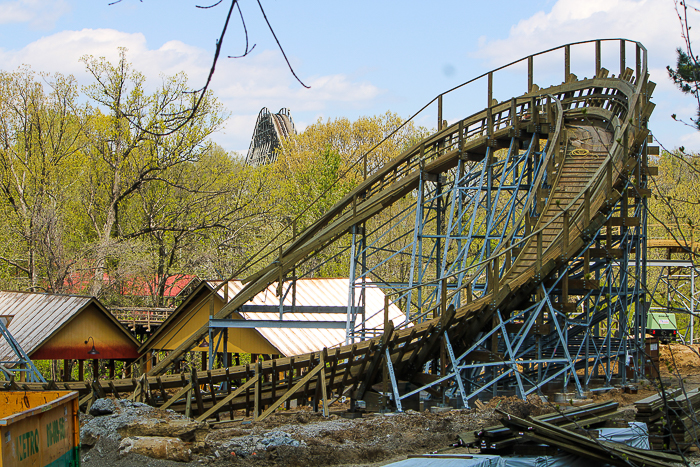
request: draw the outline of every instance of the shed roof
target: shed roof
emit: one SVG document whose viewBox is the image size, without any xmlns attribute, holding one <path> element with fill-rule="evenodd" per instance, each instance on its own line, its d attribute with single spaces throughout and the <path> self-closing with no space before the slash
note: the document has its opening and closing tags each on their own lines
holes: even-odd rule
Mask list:
<svg viewBox="0 0 700 467">
<path fill-rule="evenodd" d="M 309 328 L 271 328 L 257 327 L 250 329 L 285 356 L 297 355 L 345 344 L 345 329 Z M 169 331 L 178 326 L 178 333 L 191 332 L 208 320 L 209 307 L 202 307 L 202 300 L 222 282 L 218 281 L 204 281 L 198 286 L 139 349 L 143 353 L 154 348 L 160 350 L 165 347 L 160 344 Z M 349 278 L 331 278 L 329 279 L 298 279 L 296 283 L 296 306 L 348 306 Z M 379 332 L 383 332 L 383 314 L 385 293 L 375 284 L 368 282 L 366 286 L 366 329 L 375 329 Z M 284 319 L 302 321 L 346 321 L 346 315 L 338 313 L 284 313 Z M 280 304 L 276 294 L 277 284 L 273 283 L 265 290 L 256 295 L 247 305 L 258 305 L 271 306 Z M 239 312 L 232 315 L 234 319 L 263 320 L 279 320 L 279 313 L 261 312 Z M 404 313 L 395 305 L 390 303 L 389 317 L 397 326 L 404 321 Z M 237 279 L 227 283 L 229 301 L 243 288 L 243 283 Z M 198 325 L 192 325 L 195 309 L 207 315 Z M 223 305 L 225 293 L 223 286 L 218 292 L 219 302 L 216 309 Z M 291 306 L 291 292 L 284 301 L 285 306 Z M 360 295 L 358 290 L 355 300 L 355 305 L 359 305 Z M 358 329 L 362 323 L 357 323 Z"/>
<path fill-rule="evenodd" d="M 262 328 L 254 328 L 285 356 L 297 355 L 332 347 L 345 343 L 345 329 L 309 328 Z M 315 278 L 313 279 L 298 279 L 296 283 L 296 306 L 347 306 L 349 291 L 349 278 Z M 375 284 L 370 282 L 366 284 L 365 329 L 375 329 L 383 333 L 385 293 Z M 313 321 L 346 321 L 346 315 L 337 313 L 284 313 L 284 320 Z M 279 299 L 276 294 L 277 284 L 273 283 L 246 304 L 251 305 L 279 305 Z M 239 312 L 242 317 L 249 320 L 275 320 L 279 318 L 279 313 L 259 312 Z M 389 307 L 389 318 L 396 325 L 402 324 L 405 317 L 402 311 L 392 303 Z M 232 297 L 243 288 L 243 282 L 236 280 L 228 282 L 228 297 Z M 292 306 L 291 292 L 284 299 L 284 306 Z M 359 288 L 355 294 L 355 305 L 359 307 L 360 301 Z M 219 285 L 220 281 L 209 281 L 211 289 Z M 217 292 L 224 297 L 224 287 Z M 358 322 L 355 329 L 360 329 L 362 323 Z"/>
<path fill-rule="evenodd" d="M 50 339 L 62 330 L 82 312 L 88 309 L 103 316 L 103 320 L 113 325 L 109 331 L 118 335 L 122 341 L 127 341 L 136 353 L 139 343 L 96 298 L 86 296 L 20 292 L 0 291 L 0 315 L 13 317 L 7 328 L 29 357 Z M 13 354 L 5 339 L 0 339 L 0 356 L 4 358 Z M 80 346 L 88 336 L 76 335 L 75 340 L 76 346 Z M 108 356 L 103 350 L 101 358 L 119 358 L 114 356 Z M 100 341 L 98 335 L 93 335 L 97 346 Z M 73 358 L 56 355 L 56 359 Z M 133 354 L 124 356 L 124 358 L 134 358 Z M 95 334 L 100 331 L 96 327 Z"/>
</svg>

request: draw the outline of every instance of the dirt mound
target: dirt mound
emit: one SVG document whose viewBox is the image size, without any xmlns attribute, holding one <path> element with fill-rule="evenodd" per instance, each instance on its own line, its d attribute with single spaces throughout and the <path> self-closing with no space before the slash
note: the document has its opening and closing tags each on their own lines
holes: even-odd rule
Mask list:
<svg viewBox="0 0 700 467">
<path fill-rule="evenodd" d="M 539 396 L 531 395 L 525 401 L 515 396 L 501 397 L 497 397 L 493 398 L 488 402 L 487 407 L 494 409 L 498 409 L 521 418 L 525 418 L 529 416 L 535 416 L 554 411 L 550 404 L 541 400 Z"/>
<path fill-rule="evenodd" d="M 668 345 L 660 345 L 660 372 L 662 376 L 677 376 L 680 374 L 681 377 L 694 376 L 700 375 L 700 345 L 694 345 L 670 344 Z"/>
<path fill-rule="evenodd" d="M 252 452 L 248 449 L 234 451 L 236 459 L 252 462 L 258 459 L 272 460 L 281 465 L 311 465 L 364 464 L 393 458 L 410 453 L 431 451 L 445 447 L 455 442 L 460 433 L 474 430 L 497 422 L 493 407 L 488 407 L 482 410 L 456 410 L 435 414 L 428 411 L 422 412 L 408 411 L 402 414 L 368 415 L 361 419 L 348 420 L 333 414 L 326 420 L 318 414 L 303 411 L 288 415 L 278 414 L 263 422 L 212 431 L 206 443 L 223 452 L 227 446 L 250 446 L 249 441 L 266 437 L 270 429 L 285 433 L 289 439 L 297 440 L 300 446 L 282 445 Z"/>
<path fill-rule="evenodd" d="M 535 416 L 556 411 L 560 407 L 532 394 L 526 402 L 516 397 L 497 397 L 472 409 L 452 410 L 440 413 L 408 411 L 396 414 L 365 414 L 363 418 L 347 419 L 340 416 L 341 412 L 332 413 L 328 419 L 306 409 L 278 412 L 261 422 L 246 420 L 211 426 L 203 441 L 192 453 L 192 461 L 188 464 L 157 460 L 131 454 L 123 458 L 116 455 L 116 439 L 106 438 L 91 449 L 85 467 L 112 465 L 123 467 L 134 465 L 168 467 L 205 464 L 219 466 L 235 464 L 243 466 L 279 465 L 284 466 L 365 465 L 378 465 L 403 459 L 409 454 L 422 454 L 446 448 L 454 444 L 460 435 L 498 424 L 500 416 L 497 409 L 520 417 Z M 155 410 L 144 416 L 178 417 L 171 413 Z M 606 397 L 622 396 L 616 392 Z M 133 409 L 145 409 L 140 406 Z"/>
</svg>

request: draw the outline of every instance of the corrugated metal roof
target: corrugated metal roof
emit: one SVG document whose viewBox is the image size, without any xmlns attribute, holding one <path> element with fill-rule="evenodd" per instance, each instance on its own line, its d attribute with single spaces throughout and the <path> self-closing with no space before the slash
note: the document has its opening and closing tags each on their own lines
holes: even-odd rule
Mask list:
<svg viewBox="0 0 700 467">
<path fill-rule="evenodd" d="M 97 306 L 110 316 L 108 311 L 104 310 L 97 300 L 92 297 L 72 295 L 0 291 L 0 315 L 8 315 L 13 316 L 8 329 L 18 343 L 28 355 L 38 348 L 68 321 L 94 300 Z M 5 359 L 16 357 L 5 340 L 0 338 L 0 358 Z M 116 319 L 111 319 L 118 325 Z"/>
<path fill-rule="evenodd" d="M 345 329 L 301 329 L 279 328 L 254 328 L 285 356 L 293 356 L 336 346 L 345 343 Z M 349 278 L 334 278 L 328 279 L 320 278 L 318 279 L 298 279 L 296 287 L 296 306 L 347 306 L 349 295 Z M 366 288 L 366 328 L 383 331 L 385 293 L 374 284 L 368 282 Z M 337 313 L 284 313 L 284 320 L 313 321 L 346 321 L 346 315 Z M 279 305 L 279 300 L 276 294 L 278 284 L 274 283 L 247 303 L 249 305 Z M 279 320 L 279 313 L 240 312 L 243 319 L 256 320 Z M 405 317 L 402 311 L 394 304 L 389 305 L 389 318 L 397 325 L 403 323 Z M 228 296 L 230 300 L 244 285 L 239 281 L 229 281 L 228 286 Z M 284 305 L 292 306 L 291 290 L 284 301 Z M 355 290 L 355 305 L 359 306 L 360 288 Z M 220 282 L 210 281 L 209 285 L 214 289 Z M 223 299 L 224 293 L 223 287 L 218 292 Z M 358 321 L 357 330 L 362 325 Z M 285 283 L 285 291 L 289 284 Z"/>
</svg>

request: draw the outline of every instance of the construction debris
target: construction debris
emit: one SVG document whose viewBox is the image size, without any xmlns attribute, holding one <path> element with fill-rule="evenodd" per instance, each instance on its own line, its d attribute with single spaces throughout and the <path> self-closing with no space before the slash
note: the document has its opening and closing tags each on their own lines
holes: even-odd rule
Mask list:
<svg viewBox="0 0 700 467">
<path fill-rule="evenodd" d="M 634 403 L 637 410 L 636 420 L 648 423 L 651 447 L 656 450 L 679 450 L 684 451 L 698 448 L 698 438 L 700 434 L 700 429 L 698 423 L 698 417 L 700 413 L 700 388 L 689 391 L 678 389 L 667 390 Z"/>
<path fill-rule="evenodd" d="M 522 445 L 522 436 L 507 426 L 498 425 L 485 428 L 474 433 L 474 442 L 484 454 L 509 454 L 538 455 L 547 455 L 552 451 L 543 446 L 535 447 L 528 445 Z M 585 406 L 578 408 L 571 408 L 567 411 L 550 413 L 531 418 L 546 422 L 556 426 L 573 429 L 582 427 L 589 428 L 596 428 L 601 426 L 611 419 L 618 416 L 617 411 L 619 404 L 615 402 L 605 402 Z M 466 445 L 472 441 L 467 434 L 467 439 L 462 438 Z"/>
<path fill-rule="evenodd" d="M 562 428 L 550 423 L 532 418 L 526 420 L 501 412 L 504 416 L 502 423 L 521 439 L 528 442 L 550 446 L 572 454 L 604 464 L 608 464 L 620 466 L 639 465 L 654 467 L 668 467 L 668 463 L 682 462 L 682 456 L 632 447 L 622 443 L 600 440 L 586 431 L 576 432 L 570 429 Z"/>
<path fill-rule="evenodd" d="M 127 437 L 122 440 L 119 446 L 119 452 L 122 457 L 131 453 L 138 454 L 158 459 L 171 460 L 181 462 L 185 462 L 190 460 L 191 453 L 188 444 L 178 438 L 162 437 Z"/>
</svg>

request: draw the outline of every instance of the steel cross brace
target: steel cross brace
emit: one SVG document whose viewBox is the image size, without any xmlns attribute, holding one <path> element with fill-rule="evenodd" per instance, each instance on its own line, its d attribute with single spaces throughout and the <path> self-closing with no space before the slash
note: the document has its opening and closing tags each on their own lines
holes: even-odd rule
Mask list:
<svg viewBox="0 0 700 467">
<path fill-rule="evenodd" d="M 397 410 L 399 412 L 403 412 L 402 408 L 401 399 L 399 395 L 398 387 L 392 362 L 390 352 L 388 346 L 385 350 L 385 360 L 387 367 L 391 383 Z"/>
<path fill-rule="evenodd" d="M 521 329 L 522 335 L 521 340 L 514 350 L 514 353 L 518 353 L 517 352 L 528 333 L 534 323 L 535 319 L 540 312 L 544 305 L 544 301 L 540 303 L 517 313 L 513 315 L 503 323 L 503 325 L 507 324 L 527 313 L 531 311 L 533 307 L 536 308 L 536 312 L 531 314 L 528 318 L 529 323 Z M 457 359 L 459 362 L 463 361 L 466 356 L 489 338 L 494 333 L 500 329 L 499 327 L 495 327 L 483 336 L 475 343 L 460 355 Z M 475 365 L 462 365 L 463 368 L 468 368 Z M 517 340 L 520 333 L 515 338 Z"/>
<path fill-rule="evenodd" d="M 514 372 L 517 381 L 519 393 L 520 398 L 524 398 L 524 389 L 520 373 L 517 369 L 517 364 L 515 360 L 515 355 L 512 350 L 509 338 L 504 323 L 500 314 L 497 310 L 496 314 L 498 318 L 499 322 L 498 327 L 502 330 L 502 334 L 506 348 L 507 354 L 509 355 L 511 364 L 511 368 Z"/>
<path fill-rule="evenodd" d="M 447 331 L 443 334 L 443 338 L 445 343 L 446 349 L 450 359 L 452 370 L 450 374 L 454 375 L 454 377 L 457 383 L 462 400 L 464 408 L 469 408 L 468 401 L 461 376 L 461 371 L 455 358 L 452 346 L 448 337 Z"/>
<path fill-rule="evenodd" d="M 29 357 L 7 328 L 2 320 L 0 320 L 0 334 L 14 353 L 20 359 L 17 361 L 0 362 L 3 363 L 24 364 L 27 368 L 19 370 L 27 373 L 31 382 L 39 382 L 46 383 L 46 381 L 42 375 L 37 369 Z M 2 370 L 7 373 L 7 370 Z"/>
<path fill-rule="evenodd" d="M 549 309 L 551 320 L 554 324 L 560 340 L 559 344 L 561 345 L 564 351 L 566 358 L 569 363 L 566 367 L 571 370 L 577 387 L 577 393 L 581 398 L 583 392 L 575 367 L 575 362 L 572 360 L 568 350 L 568 346 L 558 322 L 555 311 L 553 308 L 545 287 L 541 284 L 545 299 Z"/>
<path fill-rule="evenodd" d="M 506 345 L 510 358 L 510 362 L 497 362 L 459 365 L 459 370 L 466 369 L 491 367 L 492 366 L 506 366 L 510 369 L 495 380 L 497 381 L 507 374 L 514 372 L 519 386 L 521 397 L 525 397 L 526 393 L 521 378 L 524 377 L 517 369 L 517 364 L 540 363 L 545 363 L 543 359 L 531 360 L 524 360 L 516 363 L 517 351 L 520 347 L 527 337 L 527 333 L 532 326 L 544 306 L 544 302 L 540 302 L 536 307 L 535 312 L 528 317 L 528 323 L 521 329 L 522 335 L 518 334 L 515 341 L 519 338 L 520 340 L 514 349 L 511 343 L 507 336 L 505 325 L 526 313 L 532 310 L 533 307 L 524 310 L 505 321 L 502 320 L 499 312 L 499 325 L 495 327 L 488 333 L 484 336 L 460 357 L 460 362 L 474 349 L 484 342 L 495 332 L 501 330 L 502 334 L 505 338 Z M 470 394 L 469 397 L 477 394 L 492 385 L 493 380 L 476 391 Z M 546 363 L 552 363 L 567 362 L 564 359 L 547 359 Z"/>
</svg>

